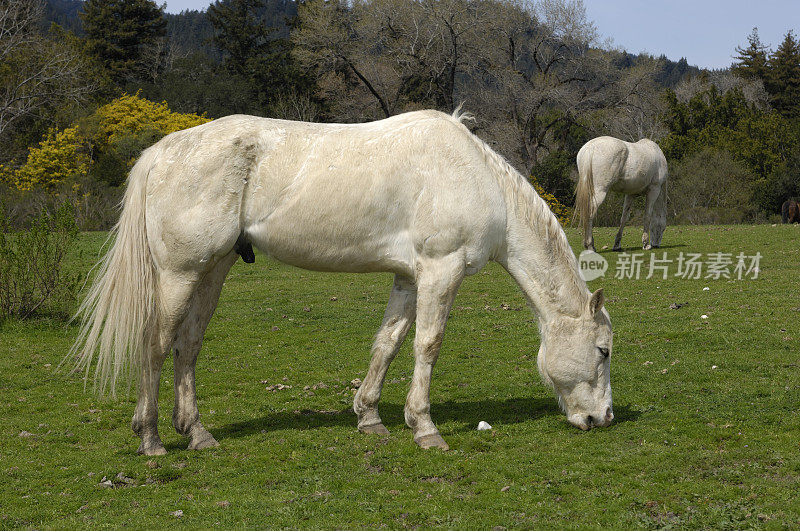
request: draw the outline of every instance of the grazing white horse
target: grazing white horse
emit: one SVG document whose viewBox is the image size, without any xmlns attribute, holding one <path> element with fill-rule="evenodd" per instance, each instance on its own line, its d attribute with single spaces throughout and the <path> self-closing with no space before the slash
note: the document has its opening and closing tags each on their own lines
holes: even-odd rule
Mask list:
<svg viewBox="0 0 800 531">
<path fill-rule="evenodd" d="M 280 261 L 311 270 L 351 272 L 393 271 L 395 279 L 383 321 L 373 344 L 371 364 L 353 403 L 361 432 L 387 434 L 376 409 L 386 372 L 411 325 L 416 319 L 415 366 L 404 415 L 418 446 L 448 448 L 430 417 L 429 385 L 451 306 L 463 277 L 478 272 L 490 259 L 501 263 L 514 278 L 538 314 L 541 338 L 537 365 L 544 381 L 553 387 L 571 423 L 582 429 L 608 425 L 613 419 L 610 379 L 611 326 L 601 290 L 589 293 L 560 224 L 525 179 L 462 124 L 459 117 L 432 111 L 418 111 L 367 124 L 313 124 L 234 115 L 169 135 L 144 152 L 131 171 L 115 240 L 81 309 L 85 326 L 72 351 L 87 377 L 94 358 L 98 359 L 95 380 L 103 391 L 130 369 L 138 375 L 138 399 L 131 427 L 141 439 L 140 454 L 155 455 L 166 453 L 157 431 L 157 400 L 161 366 L 174 348 L 175 394 L 173 425 L 179 433 L 190 437 L 189 449 L 218 445 L 201 423 L 197 407 L 194 369 L 204 332 L 216 306 L 224 278 L 239 255 L 252 261 L 252 245 Z"/>
<path fill-rule="evenodd" d="M 577 162 L 579 177 L 576 193 L 576 213 L 581 220 L 584 231 L 583 246 L 594 251 L 592 228 L 594 218 L 609 190 L 625 195 L 620 227 L 616 236 L 613 249 L 619 252 L 623 232 L 634 196 L 645 195 L 646 199 L 642 239 L 643 249 L 648 250 L 652 247 L 659 247 L 666 224 L 667 166 L 665 157 L 656 143 L 645 138 L 633 144 L 606 135 L 590 140 L 578 151 Z"/>
</svg>

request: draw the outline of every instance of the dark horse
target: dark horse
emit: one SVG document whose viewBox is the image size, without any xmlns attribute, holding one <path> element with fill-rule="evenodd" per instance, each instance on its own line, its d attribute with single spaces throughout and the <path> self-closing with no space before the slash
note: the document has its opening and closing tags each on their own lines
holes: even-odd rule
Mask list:
<svg viewBox="0 0 800 531">
<path fill-rule="evenodd" d="M 797 201 L 791 199 L 784 202 L 782 206 L 782 223 L 800 223 L 800 206 Z"/>
</svg>

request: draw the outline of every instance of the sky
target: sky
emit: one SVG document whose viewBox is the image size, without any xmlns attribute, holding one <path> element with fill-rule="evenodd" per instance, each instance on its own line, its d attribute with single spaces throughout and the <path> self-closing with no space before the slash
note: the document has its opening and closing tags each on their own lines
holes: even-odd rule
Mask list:
<svg viewBox="0 0 800 531">
<path fill-rule="evenodd" d="M 747 37 L 754 27 L 758 27 L 761 41 L 773 49 L 777 48 L 789 30 L 794 30 L 796 37 L 800 31 L 800 0 L 585 0 L 588 18 L 593 20 L 602 37 L 611 37 L 616 45 L 632 53 L 647 52 L 656 56 L 663 54 L 675 61 L 685 56 L 689 64 L 707 68 L 725 68 L 730 66 L 737 46 L 747 47 Z"/>
<path fill-rule="evenodd" d="M 753 27 L 758 27 L 761 42 L 775 49 L 789 30 L 794 30 L 796 35 L 800 34 L 800 0 L 584 0 L 589 19 L 594 21 L 602 40 L 611 38 L 614 45 L 633 53 L 646 52 L 656 56 L 665 55 L 673 61 L 685 57 L 689 64 L 707 68 L 725 68 L 731 65 L 737 46 L 747 47 L 747 37 Z M 176 13 L 186 9 L 203 10 L 210 4 L 210 0 L 166 0 L 167 12 Z"/>
</svg>

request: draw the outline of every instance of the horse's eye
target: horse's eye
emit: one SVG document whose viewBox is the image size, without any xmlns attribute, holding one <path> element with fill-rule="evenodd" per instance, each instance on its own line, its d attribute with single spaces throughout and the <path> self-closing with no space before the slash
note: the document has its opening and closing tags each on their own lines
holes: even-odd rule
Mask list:
<svg viewBox="0 0 800 531">
<path fill-rule="evenodd" d="M 598 349 L 603 356 L 607 358 L 609 355 L 609 349 L 607 348 L 602 347 L 598 347 Z"/>
</svg>

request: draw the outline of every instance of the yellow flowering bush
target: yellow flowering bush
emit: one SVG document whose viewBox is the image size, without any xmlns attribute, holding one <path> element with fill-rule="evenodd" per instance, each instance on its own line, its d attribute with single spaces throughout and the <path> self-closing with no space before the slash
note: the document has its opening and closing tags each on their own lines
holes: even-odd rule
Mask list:
<svg viewBox="0 0 800 531">
<path fill-rule="evenodd" d="M 19 190 L 26 191 L 38 187 L 49 189 L 66 180 L 86 172 L 89 164 L 88 157 L 82 152 L 77 127 L 71 127 L 61 131 L 51 130 L 38 146 L 29 148 L 29 152 L 26 162 L 16 171 L 6 171 L 6 180 L 10 180 Z"/>
<path fill-rule="evenodd" d="M 14 174 L 14 170 L 0 163 L 0 183 L 12 183 Z"/>
<path fill-rule="evenodd" d="M 17 170 L 0 166 L 0 179 L 23 191 L 39 188 L 50 190 L 58 184 L 88 173 L 112 185 L 120 184 L 142 150 L 167 134 L 208 122 L 209 117 L 171 112 L 165 102 L 157 103 L 141 98 L 138 93 L 134 95 L 126 94 L 108 104 L 101 107 L 90 117 L 62 131 L 51 130 L 37 146 L 29 148 L 27 160 Z M 91 159 L 87 154 L 92 153 Z"/>
<path fill-rule="evenodd" d="M 562 226 L 567 226 L 571 221 L 573 213 L 573 210 L 563 204 L 555 197 L 551 194 L 545 191 L 544 189 L 534 176 L 530 176 L 530 181 L 537 193 L 548 205 Z"/>
<path fill-rule="evenodd" d="M 166 102 L 156 103 L 140 97 L 139 93 L 132 95 L 126 94 L 97 110 L 91 120 L 96 125 L 92 141 L 96 146 L 101 147 L 116 144 L 125 137 L 146 131 L 155 129 L 162 136 L 181 130 L 196 126 L 211 121 L 204 115 L 177 113 L 170 111 Z"/>
</svg>

